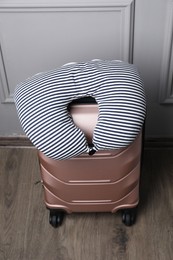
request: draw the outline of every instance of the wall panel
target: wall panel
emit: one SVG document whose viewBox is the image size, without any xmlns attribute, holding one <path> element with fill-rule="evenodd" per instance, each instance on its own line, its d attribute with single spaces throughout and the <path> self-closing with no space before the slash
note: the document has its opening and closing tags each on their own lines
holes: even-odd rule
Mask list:
<svg viewBox="0 0 173 260">
<path fill-rule="evenodd" d="M 167 5 L 166 21 L 165 26 L 164 40 L 164 44 L 162 62 L 162 66 L 160 84 L 160 102 L 163 104 L 173 104 L 173 1 L 169 1 Z"/>
<path fill-rule="evenodd" d="M 8 103 L 13 102 L 13 95 L 14 89 L 17 83 L 38 72 L 51 69 L 71 61 L 86 61 L 93 58 L 110 59 L 120 59 L 132 62 L 133 50 L 133 36 L 134 6 L 134 1 L 131 0 L 127 1 L 80 1 L 12 1 L 0 1 L 0 44 L 1 50 L 0 54 L 1 100 L 2 103 Z"/>
</svg>

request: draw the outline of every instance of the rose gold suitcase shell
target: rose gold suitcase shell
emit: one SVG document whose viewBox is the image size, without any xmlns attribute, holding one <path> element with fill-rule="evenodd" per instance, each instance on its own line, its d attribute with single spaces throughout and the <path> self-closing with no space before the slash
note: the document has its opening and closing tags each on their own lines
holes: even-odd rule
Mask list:
<svg viewBox="0 0 173 260">
<path fill-rule="evenodd" d="M 69 213 L 76 212 L 114 212 L 122 208 L 133 208 L 138 204 L 139 198 L 139 189 L 140 167 L 141 152 L 142 134 L 140 133 L 132 144 L 125 148 L 116 150 L 108 150 L 96 152 L 92 157 L 87 154 L 82 154 L 81 156 L 67 160 L 54 160 L 49 158 L 39 151 L 38 153 L 40 164 L 42 180 L 44 188 L 45 203 L 49 209 L 56 209 L 63 210 Z M 72 106 L 71 112 L 74 122 L 86 135 L 88 140 L 91 141 L 93 130 L 97 121 L 98 113 L 98 108 L 97 104 L 82 104 Z"/>
</svg>

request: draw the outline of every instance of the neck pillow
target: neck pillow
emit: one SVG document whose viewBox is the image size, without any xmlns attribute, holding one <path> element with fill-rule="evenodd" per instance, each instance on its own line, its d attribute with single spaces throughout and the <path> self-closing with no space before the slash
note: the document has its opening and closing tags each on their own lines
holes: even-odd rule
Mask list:
<svg viewBox="0 0 173 260">
<path fill-rule="evenodd" d="M 111 149 L 118 149 L 130 145 L 134 140 L 140 131 L 144 121 L 146 108 L 144 91 L 142 82 L 138 73 L 134 65 L 119 61 L 111 61 L 94 60 L 84 63 L 74 63 L 46 72 L 37 74 L 18 85 L 15 90 L 14 99 L 19 118 L 24 131 L 33 144 L 48 157 L 55 159 L 66 159 L 77 156 L 83 153 L 90 153 L 91 149 L 83 132 L 75 126 L 67 108 L 71 102 L 79 98 L 91 96 L 96 100 L 99 108 L 99 114 L 97 123 L 94 131 L 92 143 L 92 151 Z"/>
</svg>

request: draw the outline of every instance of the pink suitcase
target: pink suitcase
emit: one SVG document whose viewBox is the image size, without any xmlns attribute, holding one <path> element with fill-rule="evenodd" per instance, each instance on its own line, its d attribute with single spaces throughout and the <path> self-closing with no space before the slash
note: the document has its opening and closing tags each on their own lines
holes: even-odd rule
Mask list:
<svg viewBox="0 0 173 260">
<path fill-rule="evenodd" d="M 128 226 L 134 224 L 136 217 L 136 210 L 139 200 L 139 184 L 141 159 L 142 137 L 142 129 L 135 141 L 125 148 L 116 150 L 108 150 L 100 151 L 91 156 L 87 154 L 83 154 L 75 158 L 64 160 L 55 160 L 49 158 L 39 151 L 38 154 L 40 165 L 42 181 L 44 189 L 45 204 L 50 211 L 50 224 L 54 227 L 61 225 L 65 213 L 80 212 L 111 212 L 113 213 L 122 208 L 122 221 Z M 97 104 L 75 104 L 70 107 L 70 112 L 76 125 L 84 132 L 87 137 L 88 141 L 90 141 L 92 137 L 94 128 L 97 122 L 98 110 Z"/>
</svg>

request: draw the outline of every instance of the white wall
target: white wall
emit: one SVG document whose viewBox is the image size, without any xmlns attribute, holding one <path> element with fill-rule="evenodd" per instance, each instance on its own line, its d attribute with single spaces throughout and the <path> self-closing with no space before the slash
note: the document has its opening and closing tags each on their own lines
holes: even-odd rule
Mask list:
<svg viewBox="0 0 173 260">
<path fill-rule="evenodd" d="M 9 135 L 18 135 L 23 134 L 20 124 L 18 120 L 13 100 L 13 93 L 17 83 L 38 72 L 48 70 L 60 66 L 65 63 L 72 61 L 86 61 L 94 58 L 109 59 L 120 59 L 135 63 L 138 67 L 145 84 L 148 107 L 146 126 L 146 131 L 147 137 L 173 137 L 173 97 L 172 92 L 173 84 L 172 80 L 173 66 L 173 42 L 172 38 L 173 24 L 173 0 L 96 0 L 92 1 L 86 0 L 75 1 L 69 0 L 24 0 L 0 0 L 0 93 L 1 97 L 0 102 L 0 136 Z"/>
</svg>

